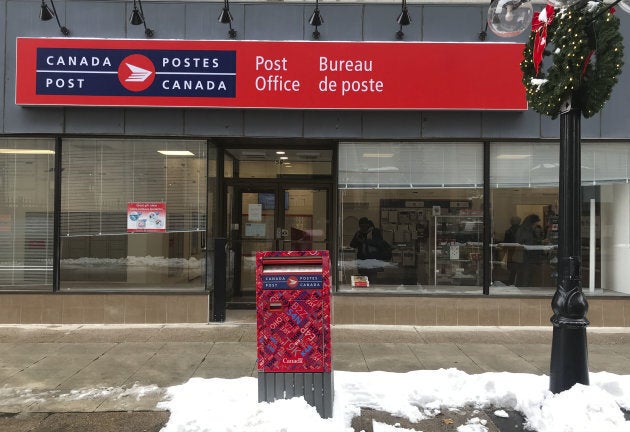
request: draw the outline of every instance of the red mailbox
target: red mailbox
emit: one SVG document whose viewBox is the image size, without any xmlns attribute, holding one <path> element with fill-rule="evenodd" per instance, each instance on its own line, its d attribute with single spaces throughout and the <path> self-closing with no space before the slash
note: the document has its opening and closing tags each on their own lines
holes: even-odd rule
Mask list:
<svg viewBox="0 0 630 432">
<path fill-rule="evenodd" d="M 257 252 L 256 257 L 257 359 L 260 401 L 272 401 L 279 398 L 298 396 L 304 396 L 307 401 L 316 406 L 321 416 L 328 417 L 332 416 L 332 374 L 330 320 L 330 261 L 328 251 L 281 251 L 277 252 Z"/>
</svg>

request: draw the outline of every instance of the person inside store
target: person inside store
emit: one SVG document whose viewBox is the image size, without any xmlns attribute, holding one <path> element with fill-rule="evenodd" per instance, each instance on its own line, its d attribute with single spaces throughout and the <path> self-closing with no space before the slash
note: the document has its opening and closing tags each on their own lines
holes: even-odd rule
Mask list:
<svg viewBox="0 0 630 432">
<path fill-rule="evenodd" d="M 376 228 L 373 222 L 366 217 L 359 218 L 359 228 L 354 235 L 350 243 L 350 247 L 357 249 L 357 264 L 359 275 L 367 276 L 370 283 L 375 282 L 378 272 L 383 271 L 383 260 L 387 260 L 387 255 L 391 253 L 389 246 L 385 241 L 380 230 Z"/>
<path fill-rule="evenodd" d="M 523 220 L 516 233 L 516 242 L 520 244 L 523 250 L 522 257 L 518 266 L 516 278 L 516 286 L 523 287 L 533 286 L 534 278 L 540 274 L 543 255 L 541 251 L 530 246 L 542 245 L 543 231 L 539 224 L 540 220 L 539 216 L 535 214 L 530 214 Z"/>
<path fill-rule="evenodd" d="M 515 245 L 516 241 L 516 235 L 521 223 L 521 218 L 518 216 L 512 216 L 510 219 L 510 227 L 505 232 L 503 242 L 507 245 L 503 245 L 504 257 L 508 272 L 508 277 L 505 283 L 508 285 L 514 285 L 516 280 L 517 271 L 519 263 L 515 260 L 515 256 L 520 247 Z"/>
</svg>

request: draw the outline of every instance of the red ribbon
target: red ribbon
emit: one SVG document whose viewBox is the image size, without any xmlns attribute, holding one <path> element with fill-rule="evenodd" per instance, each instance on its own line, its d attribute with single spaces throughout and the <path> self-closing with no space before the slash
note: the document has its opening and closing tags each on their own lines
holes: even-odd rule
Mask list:
<svg viewBox="0 0 630 432">
<path fill-rule="evenodd" d="M 592 56 L 596 51 L 594 50 L 592 50 L 588 55 L 586 59 L 585 60 L 582 71 L 582 76 L 584 76 L 586 72 L 588 66 L 590 62 L 590 60 Z"/>
<path fill-rule="evenodd" d="M 536 33 L 533 50 L 533 57 L 534 67 L 537 75 L 539 70 L 539 66 L 542 61 L 543 53 L 547 43 L 547 28 L 553 21 L 555 13 L 553 5 L 547 4 L 545 8 L 544 15 L 540 12 L 535 12 L 532 22 L 532 31 Z"/>
</svg>

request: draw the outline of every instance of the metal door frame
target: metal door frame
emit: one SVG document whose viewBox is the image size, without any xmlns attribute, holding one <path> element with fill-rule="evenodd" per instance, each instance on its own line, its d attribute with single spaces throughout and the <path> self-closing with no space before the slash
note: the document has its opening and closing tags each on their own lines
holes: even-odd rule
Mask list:
<svg viewBox="0 0 630 432">
<path fill-rule="evenodd" d="M 283 191 L 288 190 L 325 190 L 328 196 L 326 214 L 326 235 L 325 248 L 331 252 L 334 238 L 333 227 L 333 209 L 332 194 L 335 187 L 330 180 L 307 183 L 302 179 L 291 180 L 286 178 L 279 179 L 262 179 L 258 181 L 250 179 L 226 179 L 223 188 L 223 193 L 225 197 L 229 186 L 233 188 L 234 196 L 232 200 L 233 204 L 232 215 L 233 220 L 229 221 L 225 220 L 226 225 L 235 223 L 239 223 L 239 232 L 243 233 L 240 218 L 242 214 L 242 193 L 273 192 L 276 197 L 276 204 L 274 210 L 274 221 L 273 246 L 275 250 L 280 250 L 282 238 L 278 235 L 277 228 L 285 226 L 285 197 Z M 234 276 L 233 280 L 235 290 L 241 291 L 241 252 L 240 247 L 233 249 L 235 253 L 234 266 Z M 236 244 L 232 238 L 234 234 L 231 230 L 227 233 L 227 225 L 225 229 L 229 243 Z M 238 238 L 239 246 L 243 238 Z"/>
</svg>

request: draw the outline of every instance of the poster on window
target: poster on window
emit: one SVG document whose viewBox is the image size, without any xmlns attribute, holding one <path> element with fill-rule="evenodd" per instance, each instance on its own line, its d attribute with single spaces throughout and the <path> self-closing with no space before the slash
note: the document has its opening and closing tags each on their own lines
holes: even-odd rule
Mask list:
<svg viewBox="0 0 630 432">
<path fill-rule="evenodd" d="M 127 232 L 166 232 L 166 203 L 162 202 L 129 202 L 127 206 Z"/>
<path fill-rule="evenodd" d="M 0 214 L 0 232 L 10 232 L 11 230 L 11 214 Z"/>
</svg>

